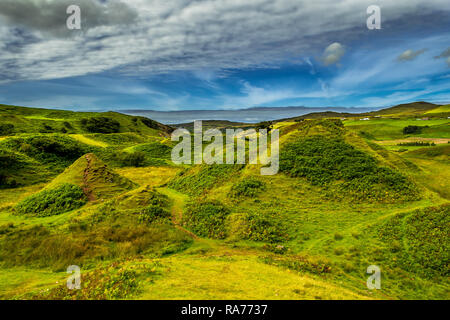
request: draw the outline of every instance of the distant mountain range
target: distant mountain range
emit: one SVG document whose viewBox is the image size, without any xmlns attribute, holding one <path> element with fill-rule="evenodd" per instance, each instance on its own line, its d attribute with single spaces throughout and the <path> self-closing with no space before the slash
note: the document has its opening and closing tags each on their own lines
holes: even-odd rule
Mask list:
<svg viewBox="0 0 450 320">
<path fill-rule="evenodd" d="M 342 107 L 315 107 L 293 106 L 287 107 L 255 107 L 246 109 L 226 110 L 193 110 L 171 111 L 137 110 L 120 110 L 119 112 L 131 115 L 144 116 L 165 124 L 173 124 L 188 123 L 197 120 L 224 120 L 233 122 L 248 123 L 257 123 L 263 121 L 267 121 L 271 120 L 296 117 L 311 113 L 324 112 L 330 111 L 334 112 L 351 113 L 361 113 L 373 111 L 380 108 L 362 108 L 354 107 L 350 108 Z"/>
</svg>

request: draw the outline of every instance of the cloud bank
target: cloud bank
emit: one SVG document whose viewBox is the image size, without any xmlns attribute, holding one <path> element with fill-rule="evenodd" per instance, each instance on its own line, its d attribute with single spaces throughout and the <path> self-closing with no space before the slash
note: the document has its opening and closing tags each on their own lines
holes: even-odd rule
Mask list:
<svg viewBox="0 0 450 320">
<path fill-rule="evenodd" d="M 313 56 L 320 57 L 325 47 L 333 43 L 325 52 L 324 63 L 330 65 L 337 63 L 344 57 L 344 46 L 365 31 L 366 9 L 373 1 L 350 0 L 343 2 L 326 0 L 314 3 L 304 0 L 250 0 L 246 1 L 228 0 L 116 0 L 1 0 L 0 5 L 0 81 L 55 79 L 105 72 L 118 72 L 129 75 L 156 74 L 187 70 L 218 70 L 275 67 L 286 60 L 300 57 Z M 387 23 L 409 16 L 438 12 L 450 12 L 450 3 L 446 0 L 433 0 L 425 2 L 417 0 L 402 0 L 394 1 L 380 0 L 383 20 Z M 82 33 L 65 29 L 66 9 L 69 3 L 81 6 L 82 18 Z M 412 19 L 409 24 L 421 24 L 421 19 Z"/>
</svg>

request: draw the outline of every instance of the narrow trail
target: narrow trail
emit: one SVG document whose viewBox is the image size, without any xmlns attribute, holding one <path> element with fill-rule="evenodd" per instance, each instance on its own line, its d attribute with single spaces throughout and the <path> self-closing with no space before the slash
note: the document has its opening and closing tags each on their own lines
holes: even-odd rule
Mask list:
<svg viewBox="0 0 450 320">
<path fill-rule="evenodd" d="M 183 210 L 187 196 L 174 190 L 167 188 L 158 188 L 158 191 L 166 195 L 173 201 L 171 210 L 172 216 L 172 221 L 176 228 L 184 232 L 194 239 L 197 240 L 201 240 L 197 235 L 186 229 L 181 225 L 183 214 Z"/>
<path fill-rule="evenodd" d="M 91 169 L 91 158 L 88 156 L 90 155 L 85 155 L 85 156 L 87 163 L 85 170 L 84 168 L 83 181 L 83 188 L 82 188 L 84 193 L 87 197 L 89 201 L 93 201 L 95 200 L 95 196 L 92 194 L 92 190 L 90 190 L 88 183 L 88 176 Z"/>
</svg>

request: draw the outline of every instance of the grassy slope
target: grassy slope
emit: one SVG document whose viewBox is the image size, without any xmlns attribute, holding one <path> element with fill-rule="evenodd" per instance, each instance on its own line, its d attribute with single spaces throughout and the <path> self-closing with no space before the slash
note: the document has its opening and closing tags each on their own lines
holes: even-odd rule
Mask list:
<svg viewBox="0 0 450 320">
<path fill-rule="evenodd" d="M 48 218 L 27 218 L 11 215 L 11 207 L 25 196 L 34 193 L 47 185 L 42 184 L 14 189 L 0 190 L 0 228 L 12 223 L 19 230 L 41 225 L 65 237 L 73 237 L 74 242 L 82 244 L 76 234 L 92 239 L 91 245 L 97 249 L 82 249 L 82 258 L 83 270 L 106 272 L 109 261 L 121 261 L 124 270 L 132 272 L 142 264 L 152 265 L 151 270 L 138 274 L 139 283 L 134 290 L 121 289 L 125 294 L 107 296 L 111 298 L 192 299 L 343 299 L 448 298 L 448 281 L 444 278 L 430 278 L 398 266 L 393 260 L 402 258 L 401 253 L 407 250 L 409 236 L 405 236 L 405 247 L 392 247 L 392 239 L 380 237 L 379 231 L 394 218 L 411 216 L 412 212 L 448 202 L 448 175 L 450 171 L 447 152 L 423 152 L 424 148 L 404 154 L 393 153 L 380 146 L 376 148 L 370 146 L 370 142 L 359 136 L 360 125 L 380 139 L 394 139 L 405 124 L 415 120 L 399 121 L 386 119 L 346 123 L 348 130 L 345 140 L 384 164 L 402 172 L 420 185 L 422 198 L 415 201 L 384 203 L 353 203 L 344 196 L 336 197 L 302 178 L 293 178 L 281 173 L 272 177 L 260 177 L 258 166 L 249 166 L 218 180 L 208 173 L 196 183 L 195 176 L 199 169 L 192 170 L 193 177 L 181 192 L 169 189 L 164 185 L 171 180 L 177 181 L 181 168 L 161 166 L 138 168 L 128 167 L 115 170 L 121 175 L 139 184 L 139 188 L 108 199 L 107 203 L 90 203 L 81 209 Z M 236 232 L 234 221 L 239 221 L 243 213 L 252 212 L 274 216 L 281 224 L 274 225 L 289 237 L 275 245 L 281 245 L 286 251 L 282 254 L 273 251 L 275 244 L 265 241 L 251 241 L 238 236 L 223 240 L 206 239 L 195 236 L 179 224 L 187 202 L 194 200 L 199 193 L 205 199 L 220 201 L 231 209 L 230 219 L 226 221 L 227 227 Z M 0 281 L 0 298 L 25 297 L 31 292 L 37 293 L 50 288 L 51 297 L 60 297 L 58 289 L 64 287 L 66 273 L 54 272 L 51 265 L 32 268 L 29 263 L 3 266 Z M 168 197 L 170 211 L 177 226 L 162 224 L 143 226 L 136 221 L 135 210 L 142 210 L 144 204 L 126 199 L 147 199 L 147 184 Z M 112 147 L 116 150 L 135 149 L 143 142 L 129 136 L 119 139 L 105 135 L 92 135 L 81 131 L 73 137 L 84 144 L 100 148 Z M 230 191 L 237 182 L 252 175 L 266 184 L 265 192 L 251 197 L 230 198 Z M 369 264 L 378 264 L 382 269 L 382 290 L 373 292 L 365 289 L 366 269 Z M 299 134 L 298 123 L 276 123 L 283 133 L 282 144 Z M 43 115 L 33 110 L 20 109 L 18 113 L 39 121 L 47 121 L 49 114 Z M 445 121 L 435 125 L 433 136 L 439 139 L 446 134 Z M 157 238 L 140 240 L 143 234 L 130 230 L 150 228 Z M 331 271 L 326 273 L 317 272 L 316 266 L 322 264 L 329 266 Z M 80 116 L 69 113 L 59 114 L 59 121 Z M 158 134 L 140 135 L 152 142 Z M 313 126 L 306 134 L 322 132 Z M 59 245 L 69 251 L 75 250 L 63 242 Z M 140 246 L 147 249 L 139 254 L 133 249 Z M 113 237 L 109 244 L 100 240 L 105 237 Z M 80 179 L 79 171 L 70 180 Z M 377 127 L 388 127 L 382 132 L 376 131 Z M 91 255 L 87 261 L 83 260 L 86 253 Z M 70 227 L 77 231 L 71 236 Z M 98 261 L 99 255 L 107 262 Z M 381 124 L 376 121 L 392 121 Z M 297 261 L 303 261 L 299 268 Z"/>
<path fill-rule="evenodd" d="M 13 124 L 15 134 L 26 133 L 39 133 L 46 124 L 52 128 L 51 132 L 60 132 L 64 128 L 70 133 L 78 134 L 89 133 L 81 123 L 81 119 L 85 118 L 102 116 L 114 119 L 120 123 L 120 132 L 132 132 L 141 133 L 147 135 L 159 135 L 161 132 L 165 134 L 170 131 L 170 128 L 162 124 L 158 124 L 160 132 L 156 129 L 150 128 L 141 121 L 142 117 L 134 117 L 114 112 L 105 112 L 101 113 L 95 112 L 77 112 L 58 110 L 18 107 L 0 104 L 0 113 L 1 117 L 0 124 Z M 137 118 L 137 122 L 132 120 Z"/>
</svg>

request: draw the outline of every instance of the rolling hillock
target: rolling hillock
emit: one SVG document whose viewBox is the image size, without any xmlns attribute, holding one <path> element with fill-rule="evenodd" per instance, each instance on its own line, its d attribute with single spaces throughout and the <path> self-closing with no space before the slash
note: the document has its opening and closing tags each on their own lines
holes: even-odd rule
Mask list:
<svg viewBox="0 0 450 320">
<path fill-rule="evenodd" d="M 90 201 L 101 199 L 105 200 L 113 196 L 124 192 L 134 188 L 136 184 L 126 178 L 121 176 L 108 167 L 105 163 L 96 157 L 92 152 L 81 157 L 50 183 L 46 188 L 49 189 L 61 184 L 68 183 L 74 184 L 82 188 L 83 191 Z"/>
<path fill-rule="evenodd" d="M 439 105 L 422 101 L 418 102 L 414 102 L 412 103 L 402 104 L 369 113 L 367 114 L 369 115 L 421 115 L 439 107 Z"/>
<path fill-rule="evenodd" d="M 307 119 L 319 119 L 342 118 L 351 118 L 374 117 L 382 117 L 380 116 L 389 117 L 389 116 L 402 117 L 423 116 L 421 115 L 434 116 L 445 115 L 449 113 L 448 106 L 442 106 L 426 102 L 418 102 L 403 104 L 375 111 L 360 113 L 334 112 L 335 111 L 315 112 L 295 117 L 276 120 L 273 122 L 303 121 Z"/>
<path fill-rule="evenodd" d="M 148 118 L 137 116 L 131 116 L 115 112 L 79 112 L 36 108 L 32 108 L 4 105 L 0 105 L 0 136 L 8 136 L 16 134 L 31 133 L 67 133 L 72 134 L 89 133 L 117 133 L 134 132 L 140 134 L 156 136 L 156 137 L 167 136 L 173 129 L 170 127 Z"/>
<path fill-rule="evenodd" d="M 16 153 L 25 155 L 44 166 L 55 172 L 60 172 L 84 154 L 94 151 L 94 147 L 79 142 L 79 141 L 67 136 L 61 134 L 51 135 L 46 135 L 39 134 L 23 137 L 10 137 L 0 142 L 0 149 L 6 150 L 10 150 Z"/>
<path fill-rule="evenodd" d="M 394 138 L 404 138 L 403 128 L 410 125 L 427 125 L 420 134 L 440 137 L 447 133 L 448 121 L 444 119 L 416 122 L 416 117 L 380 119 L 374 117 L 369 121 L 329 119 L 306 120 L 299 122 L 278 122 L 273 126 L 280 129 L 280 172 L 272 176 L 260 176 L 260 165 L 174 165 L 170 160 L 171 142 L 148 120 L 144 132 L 139 129 L 143 123 L 138 117 L 122 119 L 117 114 L 77 113 L 11 107 L 11 116 L 32 125 L 53 118 L 53 127 L 68 121 L 74 134 L 39 133 L 15 134 L 8 125 L 0 129 L 11 132 L 0 140 L 0 163 L 5 165 L 4 173 L 30 185 L 0 190 L 0 298 L 31 299 L 234 299 L 343 299 L 440 299 L 448 297 L 449 161 L 448 144 L 398 151 L 399 146 L 379 143 Z M 81 266 L 83 274 L 82 290 L 67 290 L 65 269 L 70 265 Z M 381 268 L 381 290 L 367 290 L 367 268 L 372 264 Z M 119 132 L 108 133 L 88 132 L 87 127 L 99 121 L 106 131 L 115 131 L 119 122 Z M 35 184 L 40 173 L 51 173 L 54 180 L 47 184 Z M 84 125 L 81 119 L 94 117 L 98 119 Z M 21 175 L 31 169 L 29 177 Z M 102 117 L 113 119 L 103 122 Z"/>
<path fill-rule="evenodd" d="M 44 166 L 23 154 L 13 152 L 9 150 L 0 149 L 0 189 L 7 188 L 12 188 L 34 184 L 47 181 L 52 174 Z"/>
</svg>

